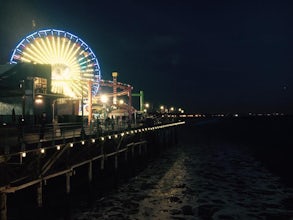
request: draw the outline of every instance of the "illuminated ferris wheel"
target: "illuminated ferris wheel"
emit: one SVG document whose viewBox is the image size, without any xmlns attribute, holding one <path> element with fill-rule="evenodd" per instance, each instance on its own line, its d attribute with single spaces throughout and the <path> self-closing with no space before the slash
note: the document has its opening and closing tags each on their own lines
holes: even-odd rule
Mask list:
<svg viewBox="0 0 293 220">
<path fill-rule="evenodd" d="M 76 36 L 68 32 L 54 29 L 49 29 L 45 30 L 41 30 L 33 33 L 21 40 L 14 50 L 9 63 L 27 62 L 41 64 L 51 64 L 52 72 L 52 92 L 66 95 L 72 97 L 80 97 L 82 93 L 86 92 L 87 81 L 93 81 L 92 92 L 95 96 L 98 90 L 98 81 L 102 78 L 98 61 L 95 55 L 91 49 L 86 43 Z"/>
</svg>

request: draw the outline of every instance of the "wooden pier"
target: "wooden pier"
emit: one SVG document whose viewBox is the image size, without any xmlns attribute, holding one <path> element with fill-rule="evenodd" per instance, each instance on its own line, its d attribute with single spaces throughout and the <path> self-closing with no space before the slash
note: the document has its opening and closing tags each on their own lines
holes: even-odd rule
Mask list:
<svg viewBox="0 0 293 220">
<path fill-rule="evenodd" d="M 104 133 L 88 133 L 82 134 L 77 132 L 73 135 L 61 136 L 57 138 L 53 135 L 51 138 L 23 143 L 19 147 L 19 151 L 10 152 L 0 155 L 0 220 L 8 220 L 9 216 L 9 204 L 7 201 L 11 193 L 16 193 L 27 188 L 34 188 L 32 195 L 35 199 L 36 208 L 45 206 L 43 197 L 45 192 L 44 188 L 50 184 L 50 180 L 59 177 L 64 177 L 65 184 L 62 186 L 67 194 L 71 194 L 71 181 L 77 172 L 85 172 L 83 176 L 86 176 L 83 181 L 91 183 L 95 175 L 103 170 L 111 163 L 115 170 L 119 170 L 120 163 L 136 158 L 140 158 L 142 155 L 157 156 L 159 152 L 177 144 L 177 127 L 184 124 L 185 122 L 175 121 L 151 126 L 143 126 Z"/>
</svg>

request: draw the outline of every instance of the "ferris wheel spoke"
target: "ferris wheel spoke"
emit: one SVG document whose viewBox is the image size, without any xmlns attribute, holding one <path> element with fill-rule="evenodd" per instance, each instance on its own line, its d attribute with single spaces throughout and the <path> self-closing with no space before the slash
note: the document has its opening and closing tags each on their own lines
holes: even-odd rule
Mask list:
<svg viewBox="0 0 293 220">
<path fill-rule="evenodd" d="M 67 54 L 66 52 L 65 59 L 66 61 L 70 61 L 69 60 L 70 55 L 73 53 L 74 46 L 75 48 L 75 44 L 76 43 L 72 44 L 68 52 Z"/>
<path fill-rule="evenodd" d="M 71 52 L 69 52 L 69 48 L 72 48 L 70 46 L 72 42 L 69 40 L 67 40 L 67 44 L 64 52 L 64 56 L 63 56 L 65 61 L 67 62 L 67 57 L 66 59 L 67 55 Z"/>
<path fill-rule="evenodd" d="M 29 52 L 31 51 L 29 49 L 28 52 L 23 52 L 23 57 L 29 60 L 30 60 L 31 63 L 36 63 L 37 62 L 41 64 L 43 64 L 40 60 L 39 58 Z"/>
<path fill-rule="evenodd" d="M 45 48 L 40 44 L 39 40 L 36 40 L 35 45 L 36 43 L 36 46 L 34 45 L 36 53 L 40 54 L 38 55 L 42 57 L 43 62 L 48 64 L 49 62 L 50 64 L 50 61 L 47 56 L 48 52 L 47 52 L 46 48 Z"/>
<path fill-rule="evenodd" d="M 62 41 L 61 44 L 60 54 L 60 58 L 62 58 L 64 62 L 64 51 L 66 40 L 66 38 L 62 38 L 61 41 Z"/>
<path fill-rule="evenodd" d="M 60 53 L 61 46 L 60 45 L 60 37 L 58 37 L 57 40 L 57 56 L 59 60 L 61 58 Z"/>
<path fill-rule="evenodd" d="M 46 57 L 42 51 L 43 50 L 41 50 L 36 46 L 35 45 L 35 44 L 39 45 L 38 44 L 37 42 L 33 42 L 35 43 L 31 44 L 31 51 L 29 51 L 33 54 L 36 54 L 36 56 L 37 54 L 39 61 L 40 59 L 43 64 L 47 64 L 49 63 Z"/>
<path fill-rule="evenodd" d="M 76 55 L 77 53 L 80 49 L 78 46 L 71 54 L 69 58 L 68 57 L 69 62 L 72 62 L 72 60 L 76 60 Z"/>
<path fill-rule="evenodd" d="M 49 62 L 47 63 L 51 63 L 52 59 L 50 55 L 50 51 L 44 39 L 42 37 L 41 39 L 41 43 L 40 50 L 43 51 L 44 56 L 45 56 L 47 61 Z"/>
<path fill-rule="evenodd" d="M 53 53 L 54 55 L 52 47 L 49 37 L 49 36 L 45 38 L 46 40 L 46 44 L 49 50 L 49 51 L 51 62 L 53 62 L 52 56 L 53 57 L 54 56 Z"/>
</svg>

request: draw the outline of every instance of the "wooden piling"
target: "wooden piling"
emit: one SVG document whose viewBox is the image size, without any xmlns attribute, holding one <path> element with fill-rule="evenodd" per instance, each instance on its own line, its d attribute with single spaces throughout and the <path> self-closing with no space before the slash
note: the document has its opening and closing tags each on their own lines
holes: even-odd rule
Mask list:
<svg viewBox="0 0 293 220">
<path fill-rule="evenodd" d="M 3 220 L 7 220 L 7 194 L 3 192 L 0 192 L 0 219 Z"/>
<path fill-rule="evenodd" d="M 104 170 L 105 157 L 104 152 L 104 145 L 102 142 L 101 147 L 101 155 L 103 155 L 100 162 L 101 164 L 100 165 L 100 169 L 103 170 Z"/>
<path fill-rule="evenodd" d="M 71 174 L 70 173 L 66 173 L 66 193 L 69 194 L 71 190 L 70 185 L 70 178 Z"/>
<path fill-rule="evenodd" d="M 126 162 L 128 159 L 128 148 L 125 152 L 125 158 L 124 156 Z"/>
<path fill-rule="evenodd" d="M 134 156 L 134 146 L 131 146 L 132 159 Z"/>
<path fill-rule="evenodd" d="M 101 159 L 100 169 L 103 170 L 104 170 L 105 158 L 105 157 L 104 155 Z"/>
<path fill-rule="evenodd" d="M 93 176 L 92 169 L 92 162 L 90 162 L 88 168 L 88 178 L 90 184 L 92 181 Z"/>
<path fill-rule="evenodd" d="M 138 147 L 139 147 L 139 155 L 143 154 L 142 153 L 142 147 L 140 143 Z"/>
<path fill-rule="evenodd" d="M 148 153 L 147 152 L 147 144 L 145 144 L 147 143 L 143 144 L 144 150 L 144 154 Z"/>
<path fill-rule="evenodd" d="M 116 153 L 115 158 L 115 169 L 118 169 L 118 155 Z"/>
<path fill-rule="evenodd" d="M 37 186 L 37 204 L 39 208 L 43 206 L 43 193 L 42 180 Z"/>
</svg>

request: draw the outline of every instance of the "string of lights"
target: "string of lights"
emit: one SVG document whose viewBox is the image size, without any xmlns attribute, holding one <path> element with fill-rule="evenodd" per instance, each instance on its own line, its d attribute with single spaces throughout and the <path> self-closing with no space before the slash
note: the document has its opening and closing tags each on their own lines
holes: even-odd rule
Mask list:
<svg viewBox="0 0 293 220">
<path fill-rule="evenodd" d="M 10 154 L 5 155 L 9 157 L 14 156 L 19 156 L 23 158 L 27 157 L 27 155 L 31 153 L 35 153 L 39 152 L 40 154 L 44 154 L 49 150 L 54 149 L 58 151 L 67 146 L 71 148 L 78 144 L 84 145 L 87 143 L 86 142 L 94 144 L 98 141 L 104 141 L 114 139 L 125 136 L 125 135 L 129 135 L 146 132 L 176 126 L 186 124 L 184 123 L 186 122 L 183 121 L 179 122 L 168 124 L 150 127 L 135 129 L 122 132 L 115 133 L 110 135 L 106 135 L 98 137 L 92 137 L 87 140 L 72 141 L 72 142 L 62 144 L 58 144 L 50 146 L 44 147 L 41 146 L 41 142 L 39 143 L 38 148 L 35 149 L 25 150 Z"/>
</svg>

